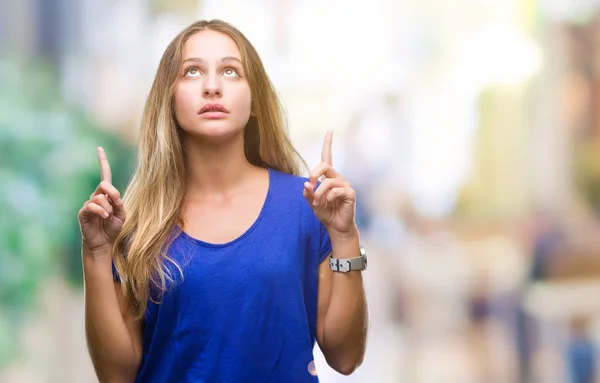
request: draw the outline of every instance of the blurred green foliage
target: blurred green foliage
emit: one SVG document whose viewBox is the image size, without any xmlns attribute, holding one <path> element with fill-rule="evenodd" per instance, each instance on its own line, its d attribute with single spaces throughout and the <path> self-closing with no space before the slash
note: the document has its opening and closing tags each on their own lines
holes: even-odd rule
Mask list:
<svg viewBox="0 0 600 383">
<path fill-rule="evenodd" d="M 0 183 L 2 190 L 0 194 L 0 370 L 19 354 L 18 328 L 35 314 L 36 299 L 48 276 L 67 277 L 70 285 L 77 289 L 82 287 L 82 273 L 80 255 L 80 237 L 77 214 L 82 204 L 94 190 L 99 181 L 99 168 L 95 148 L 103 145 L 113 166 L 113 178 L 115 185 L 123 191 L 133 168 L 135 153 L 132 147 L 102 129 L 87 117 L 83 111 L 64 102 L 60 95 L 59 85 L 51 67 L 40 63 L 0 60 Z"/>
</svg>

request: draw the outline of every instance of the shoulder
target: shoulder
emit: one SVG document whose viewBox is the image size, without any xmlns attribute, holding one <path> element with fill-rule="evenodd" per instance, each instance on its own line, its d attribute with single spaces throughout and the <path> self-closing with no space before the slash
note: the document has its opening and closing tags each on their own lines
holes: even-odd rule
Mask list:
<svg viewBox="0 0 600 383">
<path fill-rule="evenodd" d="M 296 188 L 300 187 L 300 190 L 302 190 L 304 182 L 308 181 L 307 177 L 300 176 L 283 172 L 278 170 L 273 169 L 269 169 L 272 178 L 271 179 L 272 182 L 280 187 L 289 188 Z"/>
<path fill-rule="evenodd" d="M 288 197 L 300 197 L 300 199 L 304 200 L 303 195 L 304 183 L 308 181 L 307 177 L 300 176 L 286 173 L 273 169 L 269 169 L 271 178 L 270 181 L 271 185 L 270 186 L 273 192 L 277 194 L 281 194 L 288 195 Z"/>
<path fill-rule="evenodd" d="M 300 176 L 286 173 L 277 170 L 269 169 L 271 177 L 270 186 L 272 196 L 279 206 L 284 206 L 288 209 L 295 207 L 300 209 L 303 214 L 313 213 L 308 204 L 303 195 L 304 183 L 308 181 L 307 177 Z"/>
</svg>

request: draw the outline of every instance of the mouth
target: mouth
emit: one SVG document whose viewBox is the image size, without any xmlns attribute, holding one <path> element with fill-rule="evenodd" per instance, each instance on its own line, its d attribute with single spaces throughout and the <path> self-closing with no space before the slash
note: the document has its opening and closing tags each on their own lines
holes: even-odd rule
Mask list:
<svg viewBox="0 0 600 383">
<path fill-rule="evenodd" d="M 229 112 L 225 107 L 220 104 L 206 104 L 200 109 L 199 114 L 212 113 L 229 113 Z"/>
</svg>

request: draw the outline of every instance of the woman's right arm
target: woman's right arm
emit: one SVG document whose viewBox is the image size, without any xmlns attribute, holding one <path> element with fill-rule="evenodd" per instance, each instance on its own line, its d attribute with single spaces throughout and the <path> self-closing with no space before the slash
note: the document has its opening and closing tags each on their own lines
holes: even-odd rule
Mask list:
<svg viewBox="0 0 600 383">
<path fill-rule="evenodd" d="M 100 383 L 132 383 L 136 378 L 142 358 L 142 327 L 140 322 L 135 320 L 132 313 L 126 311 L 120 284 L 113 279 L 111 249 L 98 250 L 94 253 L 84 248 L 82 252 L 85 287 L 85 322 L 86 338 L 91 358 Z"/>
<path fill-rule="evenodd" d="M 103 149 L 98 147 L 98 157 L 100 161 L 102 180 L 95 191 L 84 204 L 78 215 L 82 237 L 82 257 L 85 291 L 85 322 L 86 338 L 91 358 L 100 383 L 133 383 L 136 377 L 142 360 L 142 324 L 134 319 L 134 315 L 126 310 L 120 284 L 114 281 L 112 270 L 112 249 L 115 240 L 121 230 L 126 217 L 125 210 L 118 191 L 112 184 L 110 167 Z"/>
</svg>

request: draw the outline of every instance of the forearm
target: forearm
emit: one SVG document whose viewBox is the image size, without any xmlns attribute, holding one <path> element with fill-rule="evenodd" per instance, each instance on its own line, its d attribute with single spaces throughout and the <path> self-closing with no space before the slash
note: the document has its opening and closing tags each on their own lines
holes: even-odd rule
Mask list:
<svg viewBox="0 0 600 383">
<path fill-rule="evenodd" d="M 115 289 L 112 273 L 112 264 L 110 253 L 91 256 L 83 251 L 83 263 L 85 287 L 85 321 L 86 337 L 91 358 L 100 382 L 120 383 L 132 382 L 135 378 L 141 359 L 141 350 L 136 350 L 133 340 L 123 317 Z"/>
<path fill-rule="evenodd" d="M 339 372 L 350 373 L 361 364 L 364 356 L 368 323 L 368 310 L 361 271 L 352 271 L 347 273 L 333 272 L 331 294 L 324 322 L 323 333 L 324 353 L 329 363 L 335 365 Z M 352 258 L 359 255 L 359 239 L 358 233 L 348 238 L 340 239 L 332 238 L 333 255 L 337 258 Z"/>
</svg>

